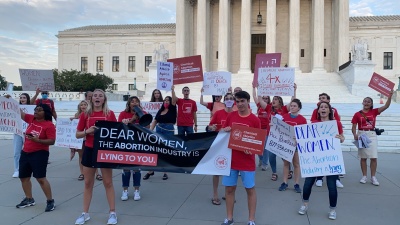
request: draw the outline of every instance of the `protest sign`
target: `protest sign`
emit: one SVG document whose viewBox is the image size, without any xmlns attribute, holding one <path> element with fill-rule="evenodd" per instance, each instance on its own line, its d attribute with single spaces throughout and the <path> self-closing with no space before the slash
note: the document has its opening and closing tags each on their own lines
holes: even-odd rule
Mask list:
<svg viewBox="0 0 400 225">
<path fill-rule="evenodd" d="M 32 115 L 34 114 L 34 110 L 36 107 L 36 105 L 20 105 L 20 109 L 25 113 L 28 114 L 32 114 Z M 28 123 L 27 123 L 21 119 L 22 123 L 22 131 L 25 132 L 28 126 Z"/>
<path fill-rule="evenodd" d="M 296 149 L 296 145 L 294 131 L 294 127 L 286 123 L 280 119 L 276 117 L 271 117 L 271 126 L 270 131 L 265 148 L 266 149 L 271 152 L 278 156 L 287 161 L 292 162 L 293 157 Z"/>
<path fill-rule="evenodd" d="M 76 128 L 79 120 L 77 119 L 71 120 L 67 118 L 59 118 L 57 119 L 56 132 L 56 137 L 55 146 L 62 147 L 81 149 L 83 143 L 83 139 L 77 139 L 76 136 Z"/>
<path fill-rule="evenodd" d="M 257 82 L 258 80 L 259 68 L 279 67 L 280 67 L 281 57 L 281 53 L 268 53 L 266 54 L 258 54 L 256 55 L 256 59 L 254 71 L 253 82 Z"/>
<path fill-rule="evenodd" d="M 167 62 L 172 62 L 174 67 L 173 72 L 173 85 L 188 83 L 198 82 L 203 81 L 203 78 L 202 63 L 200 54 L 195 56 L 192 56 L 180 58 L 168 59 Z"/>
<path fill-rule="evenodd" d="M 53 91 L 55 90 L 54 81 L 53 71 L 51 70 L 46 70 L 26 69 L 19 69 L 22 86 L 23 91 L 34 91 L 38 88 L 43 91 Z"/>
<path fill-rule="evenodd" d="M 2 132 L 13 133 L 18 135 L 23 136 L 21 114 L 19 104 L 16 100 L 12 99 L 13 98 L 0 97 L 0 131 Z"/>
<path fill-rule="evenodd" d="M 393 90 L 395 85 L 394 83 L 382 76 L 376 73 L 373 73 L 370 82 L 368 86 L 382 94 L 386 96 L 390 96 L 391 90 Z"/>
<path fill-rule="evenodd" d="M 227 146 L 227 136 L 219 136 L 217 132 L 199 133 L 190 134 L 186 136 L 182 135 L 171 135 L 159 134 L 137 125 L 126 125 L 122 123 L 103 121 L 99 121 L 95 123 L 99 129 L 95 131 L 94 152 L 93 151 L 96 167 L 107 168 L 116 168 L 137 169 L 166 172 L 184 173 L 188 173 L 210 175 L 229 175 L 230 171 L 231 152 Z"/>
<path fill-rule="evenodd" d="M 258 96 L 294 96 L 294 88 L 295 72 L 294 68 L 283 67 L 285 68 L 260 68 L 258 76 Z"/>
<path fill-rule="evenodd" d="M 223 96 L 227 93 L 229 88 L 231 87 L 231 74 L 230 72 L 220 71 L 215 71 L 211 72 L 208 72 L 204 73 L 203 87 L 204 89 L 203 95 L 216 95 Z"/>
<path fill-rule="evenodd" d="M 141 104 L 143 111 L 147 112 L 147 113 L 152 115 L 154 120 L 157 113 L 161 107 L 163 103 L 164 102 L 141 102 Z"/>
<path fill-rule="evenodd" d="M 266 130 L 262 129 L 253 128 L 245 126 L 237 125 L 233 124 L 231 129 L 228 147 L 235 150 L 243 151 L 247 151 L 252 153 L 262 155 L 265 145 Z"/>
<path fill-rule="evenodd" d="M 334 175 L 345 174 L 345 169 L 341 147 L 340 140 L 334 137 L 338 134 L 337 120 L 333 120 L 331 121 L 295 126 L 295 134 L 297 142 L 297 147 L 299 156 L 301 175 L 303 178 L 310 177 Z"/>
<path fill-rule="evenodd" d="M 162 62 L 158 61 L 157 64 L 157 89 L 162 90 L 170 91 L 173 84 L 173 63 L 169 62 Z"/>
</svg>

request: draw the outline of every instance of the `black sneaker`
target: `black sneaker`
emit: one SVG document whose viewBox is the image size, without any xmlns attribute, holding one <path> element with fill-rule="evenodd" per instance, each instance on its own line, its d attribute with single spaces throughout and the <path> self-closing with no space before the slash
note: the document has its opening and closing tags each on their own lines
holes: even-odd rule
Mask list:
<svg viewBox="0 0 400 225">
<path fill-rule="evenodd" d="M 35 202 L 33 198 L 29 198 L 25 197 L 17 206 L 16 204 L 16 208 L 23 208 L 31 206 L 34 206 L 35 204 Z"/>
<path fill-rule="evenodd" d="M 47 200 L 47 205 L 45 209 L 45 212 L 49 212 L 54 210 L 55 208 L 55 206 L 54 199 L 50 199 L 52 200 Z"/>
</svg>

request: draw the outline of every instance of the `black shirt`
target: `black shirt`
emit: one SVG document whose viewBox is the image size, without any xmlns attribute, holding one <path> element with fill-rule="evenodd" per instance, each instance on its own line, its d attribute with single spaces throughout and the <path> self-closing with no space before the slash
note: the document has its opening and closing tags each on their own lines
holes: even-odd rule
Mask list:
<svg viewBox="0 0 400 225">
<path fill-rule="evenodd" d="M 168 123 L 175 124 L 176 122 L 177 112 L 176 105 L 174 105 L 170 104 L 168 108 L 168 112 L 166 114 L 162 115 L 161 116 L 162 109 L 159 110 L 156 115 L 155 120 L 159 123 Z"/>
</svg>

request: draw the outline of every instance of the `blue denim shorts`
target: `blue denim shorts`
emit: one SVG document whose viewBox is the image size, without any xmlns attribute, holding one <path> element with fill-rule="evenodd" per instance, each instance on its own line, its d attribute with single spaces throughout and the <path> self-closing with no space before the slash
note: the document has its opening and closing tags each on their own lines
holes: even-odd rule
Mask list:
<svg viewBox="0 0 400 225">
<path fill-rule="evenodd" d="M 237 184 L 239 173 L 240 172 L 241 177 L 243 185 L 246 188 L 253 188 L 255 185 L 255 171 L 243 171 L 235 170 L 231 169 L 230 174 L 229 176 L 223 176 L 222 180 L 222 184 L 225 186 L 237 186 Z"/>
</svg>

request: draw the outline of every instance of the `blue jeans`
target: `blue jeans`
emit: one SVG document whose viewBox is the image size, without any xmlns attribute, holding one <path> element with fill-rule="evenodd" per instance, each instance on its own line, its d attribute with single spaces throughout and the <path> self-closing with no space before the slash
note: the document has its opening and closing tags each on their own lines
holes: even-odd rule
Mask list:
<svg viewBox="0 0 400 225">
<path fill-rule="evenodd" d="M 122 177 L 122 185 L 124 188 L 128 188 L 130 180 L 131 172 L 130 170 L 123 170 Z M 132 175 L 133 179 L 133 187 L 140 187 L 141 175 L 140 171 L 133 171 Z"/>
<path fill-rule="evenodd" d="M 271 168 L 272 172 L 275 173 L 277 172 L 276 167 L 276 155 L 274 153 L 270 152 L 269 153 L 269 161 Z"/>
<path fill-rule="evenodd" d="M 331 210 L 336 208 L 338 195 L 336 185 L 336 180 L 338 179 L 338 175 L 333 175 L 329 176 L 326 176 L 327 184 L 329 195 L 329 202 Z M 305 180 L 303 188 L 303 202 L 308 202 L 310 197 L 312 188 L 314 183 L 317 178 L 318 177 L 309 177 L 305 179 Z"/>
<path fill-rule="evenodd" d="M 19 170 L 19 162 L 22 149 L 23 145 L 23 137 L 22 137 L 18 135 L 14 134 L 13 142 L 14 154 L 14 172 L 18 172 Z"/>
<path fill-rule="evenodd" d="M 183 135 L 187 134 L 194 133 L 193 126 L 178 126 L 178 133 L 179 135 Z"/>
<path fill-rule="evenodd" d="M 266 166 L 268 165 L 269 157 L 269 151 L 265 149 L 264 148 L 263 155 L 258 155 L 259 159 L 262 163 L 262 166 Z"/>
<path fill-rule="evenodd" d="M 156 125 L 156 132 L 160 134 L 173 135 L 174 135 L 174 128 L 173 124 L 169 124 L 159 123 Z"/>
</svg>

